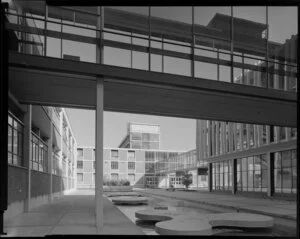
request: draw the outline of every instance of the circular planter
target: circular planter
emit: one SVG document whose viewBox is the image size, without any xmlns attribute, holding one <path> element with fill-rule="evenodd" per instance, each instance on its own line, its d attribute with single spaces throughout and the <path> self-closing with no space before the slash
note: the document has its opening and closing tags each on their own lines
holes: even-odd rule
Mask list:
<svg viewBox="0 0 300 239">
<path fill-rule="evenodd" d="M 112 201 L 114 204 L 121 205 L 135 205 L 144 204 L 148 204 L 148 199 L 144 197 L 136 197 L 124 196 L 120 196 L 122 197 L 117 197 L 112 199 Z"/>
</svg>

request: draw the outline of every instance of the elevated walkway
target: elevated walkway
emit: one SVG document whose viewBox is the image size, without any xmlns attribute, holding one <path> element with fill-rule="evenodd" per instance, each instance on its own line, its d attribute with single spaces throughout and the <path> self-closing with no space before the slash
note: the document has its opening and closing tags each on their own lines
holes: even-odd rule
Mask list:
<svg viewBox="0 0 300 239">
<path fill-rule="evenodd" d="M 7 234 L 7 237 L 30 236 L 63 235 L 89 235 L 87 234 L 93 235 L 97 234 L 95 219 L 95 198 L 93 190 L 77 190 L 59 199 L 52 201 L 54 203 L 42 205 L 33 209 L 29 212 L 22 214 L 4 221 L 4 230 Z M 145 234 L 141 230 L 115 206 L 106 198 L 103 198 L 104 224 L 104 228 L 100 234 L 109 235 L 141 235 Z"/>
</svg>

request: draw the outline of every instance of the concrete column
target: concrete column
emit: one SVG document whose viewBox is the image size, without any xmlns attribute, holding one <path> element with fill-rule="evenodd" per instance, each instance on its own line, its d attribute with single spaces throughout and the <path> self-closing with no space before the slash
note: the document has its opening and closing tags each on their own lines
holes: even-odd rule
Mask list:
<svg viewBox="0 0 300 239">
<path fill-rule="evenodd" d="M 95 201 L 96 211 L 96 225 L 98 233 L 103 229 L 103 122 L 104 88 L 103 81 L 102 77 L 97 79 L 96 96 L 96 141 L 95 139 L 96 145 L 96 155 L 95 160 L 96 164 L 95 175 L 95 197 L 96 203 Z M 104 51 L 103 53 L 104 48 L 102 46 L 103 33 L 98 31 L 97 32 L 96 36 L 99 42 L 96 48 L 96 63 L 103 63 Z M 97 7 L 97 30 L 104 30 L 104 7 Z"/>
<path fill-rule="evenodd" d="M 63 146 L 64 148 L 63 143 L 63 113 L 61 110 L 60 115 L 60 136 L 61 134 L 60 143 L 60 147 L 61 149 L 59 153 L 59 167 L 60 173 L 59 171 L 60 177 L 60 196 L 64 195 L 63 194 L 63 166 L 62 162 L 63 158 Z"/>
<path fill-rule="evenodd" d="M 30 211 L 31 207 L 30 203 L 31 197 L 31 165 L 32 149 L 31 145 L 32 137 L 31 131 L 32 117 L 32 106 L 28 104 L 27 108 L 27 112 L 25 113 L 24 122 L 24 128 L 23 143 L 24 141 L 23 148 L 24 165 L 27 169 L 28 167 L 27 187 L 27 196 L 25 201 L 24 210 L 26 212 Z"/>
<path fill-rule="evenodd" d="M 215 157 L 217 155 L 220 155 L 220 146 L 223 146 L 221 145 L 220 136 L 220 132 L 219 127 L 220 129 L 220 123 L 219 121 L 215 121 L 215 123 L 214 127 L 215 131 L 213 136 L 214 142 L 214 148 L 215 148 L 214 153 Z"/>
<path fill-rule="evenodd" d="M 228 125 L 228 137 L 229 149 L 229 153 L 232 153 L 233 151 L 233 134 L 234 132 L 233 127 L 233 123 L 229 122 Z"/>
<path fill-rule="evenodd" d="M 212 192 L 212 163 L 209 163 L 208 166 L 208 191 L 211 192 Z"/>
<path fill-rule="evenodd" d="M 207 133 L 208 141 L 208 149 L 207 147 L 208 153 L 208 157 L 212 156 L 211 153 L 211 149 L 212 145 L 211 144 L 211 139 L 213 131 L 213 128 L 210 126 L 212 126 L 211 123 L 213 121 L 208 121 L 208 135 Z"/>
<path fill-rule="evenodd" d="M 237 170 L 236 163 L 236 159 L 231 159 L 232 163 L 231 165 L 231 169 L 232 175 L 231 174 L 232 182 L 232 194 L 235 194 L 237 189 L 237 176 L 236 172 Z"/>
<path fill-rule="evenodd" d="M 268 183 L 267 194 L 270 198 L 273 195 L 274 191 L 274 184 L 273 169 L 274 161 L 271 157 L 271 153 L 269 151 L 267 154 L 268 170 Z"/>
<path fill-rule="evenodd" d="M 53 198 L 52 197 L 52 185 L 53 177 L 52 173 L 53 161 L 52 151 L 53 152 L 52 148 L 53 140 L 53 124 L 51 120 L 50 121 L 50 131 L 49 138 L 47 143 L 48 149 L 48 171 L 50 174 L 49 191 L 49 198 L 48 196 L 49 203 L 51 203 Z"/>
<path fill-rule="evenodd" d="M 245 148 L 250 149 L 250 125 L 248 124 L 246 124 L 246 128 L 247 134 L 246 133 L 247 139 L 247 147 Z"/>
<path fill-rule="evenodd" d="M 199 181 L 198 168 L 196 168 L 196 189 L 199 190 Z"/>
</svg>

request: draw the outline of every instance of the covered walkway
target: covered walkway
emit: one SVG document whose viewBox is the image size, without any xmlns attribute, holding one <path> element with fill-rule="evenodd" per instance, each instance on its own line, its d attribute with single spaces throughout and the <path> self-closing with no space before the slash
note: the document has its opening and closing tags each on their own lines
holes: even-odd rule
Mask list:
<svg viewBox="0 0 300 239">
<path fill-rule="evenodd" d="M 95 219 L 95 194 L 94 190 L 76 190 L 61 198 L 52 200 L 54 203 L 42 205 L 31 210 L 30 212 L 21 214 L 4 221 L 4 230 L 7 234 L 8 237 L 23 236 L 35 236 L 58 235 L 68 235 L 73 234 L 77 235 L 84 234 L 97 234 L 97 231 Z M 106 198 L 103 199 L 104 222 L 104 227 L 100 234 L 109 235 L 143 235 L 143 232 Z"/>
</svg>

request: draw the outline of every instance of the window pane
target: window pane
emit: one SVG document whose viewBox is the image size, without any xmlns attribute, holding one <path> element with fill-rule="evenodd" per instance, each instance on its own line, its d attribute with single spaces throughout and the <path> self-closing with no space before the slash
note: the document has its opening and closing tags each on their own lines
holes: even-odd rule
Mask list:
<svg viewBox="0 0 300 239">
<path fill-rule="evenodd" d="M 247 171 L 247 158 L 242 158 L 242 171 Z"/>
<path fill-rule="evenodd" d="M 274 181 L 275 191 L 277 192 L 281 192 L 281 186 L 282 188 L 281 179 L 282 181 L 281 173 L 281 169 L 274 169 Z"/>
<path fill-rule="evenodd" d="M 18 138 L 17 131 L 15 128 L 13 131 L 13 152 L 14 154 L 18 154 Z"/>
<path fill-rule="evenodd" d="M 291 168 L 284 168 L 286 169 L 282 169 L 282 187 L 283 193 L 291 193 L 292 183 L 292 175 Z"/>
<path fill-rule="evenodd" d="M 257 171 L 254 171 L 254 183 L 253 187 L 257 189 L 257 188 L 261 188 L 262 184 L 261 186 L 261 173 L 260 169 L 259 171 L 255 170 Z"/>
<path fill-rule="evenodd" d="M 268 187 L 267 183 L 268 185 L 268 171 L 267 170 L 263 170 L 261 171 L 262 183 L 262 188 L 267 188 Z"/>
<path fill-rule="evenodd" d="M 248 191 L 253 191 L 253 171 L 248 171 Z"/>
<path fill-rule="evenodd" d="M 274 152 L 274 157 L 275 161 L 274 164 L 274 168 L 281 168 L 281 153 L 280 152 L 276 152 L 275 154 Z"/>
<path fill-rule="evenodd" d="M 291 166 L 291 159 L 290 152 L 289 150 L 287 151 L 280 152 L 283 154 L 281 154 L 282 156 L 282 168 L 288 168 L 286 167 L 290 168 Z"/>
<path fill-rule="evenodd" d="M 247 191 L 247 172 L 242 172 L 242 189 L 243 191 Z"/>
<path fill-rule="evenodd" d="M 13 131 L 11 126 L 8 126 L 8 152 L 12 152 L 13 147 L 12 143 L 13 144 L 12 140 L 13 142 Z"/>
</svg>

